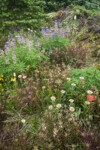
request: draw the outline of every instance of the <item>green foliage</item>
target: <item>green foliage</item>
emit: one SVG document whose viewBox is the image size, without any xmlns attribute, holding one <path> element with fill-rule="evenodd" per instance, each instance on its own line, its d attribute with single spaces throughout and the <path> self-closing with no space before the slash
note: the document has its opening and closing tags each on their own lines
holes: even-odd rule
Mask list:
<svg viewBox="0 0 100 150">
<path fill-rule="evenodd" d="M 27 67 L 28 65 L 31 68 L 35 68 L 38 63 L 44 58 L 45 58 L 43 54 L 38 51 L 37 51 L 33 46 L 31 50 L 28 46 L 24 45 L 21 45 L 19 46 L 14 49 L 10 50 L 11 51 L 6 54 L 2 56 L 1 55 L 0 62 L 0 74 L 8 75 L 14 73 L 12 72 L 20 73 L 18 72 L 23 72 Z"/>
<path fill-rule="evenodd" d="M 75 113 L 80 119 L 80 121 L 85 120 L 85 118 L 90 125 L 90 122 L 94 123 L 93 118 L 97 119 L 97 117 L 100 112 L 99 106 L 100 102 L 99 98 L 99 94 L 100 84 L 99 86 L 100 78 L 100 71 L 98 70 L 94 67 L 89 67 L 91 68 L 77 69 L 73 70 L 70 76 L 70 80 L 69 80 L 63 84 L 63 88 L 67 90 L 67 92 L 65 96 L 64 102 L 66 101 L 67 105 L 68 104 L 70 103 L 66 100 L 73 99 L 74 99 L 74 103 L 71 103 L 71 107 L 72 105 L 75 109 Z M 96 99 L 96 101 L 94 102 L 90 102 L 90 108 L 86 102 L 88 99 L 88 90 L 92 90 L 93 91 L 92 95 L 94 95 Z M 97 109 L 97 110 L 94 114 L 94 110 Z"/>
<path fill-rule="evenodd" d="M 91 1 L 86 1 L 85 3 L 85 7 L 89 9 L 93 9 L 98 10 L 100 11 L 100 1 L 96 0 L 89 0 Z"/>
<path fill-rule="evenodd" d="M 96 59 L 99 58 L 99 49 L 100 47 L 99 42 L 90 43 L 88 39 L 84 42 L 80 40 L 82 35 L 88 31 L 88 27 L 84 28 L 81 24 L 88 25 L 83 22 L 88 22 L 87 18 L 97 16 L 97 11 L 88 10 L 84 7 L 76 6 L 72 6 L 74 9 L 65 21 L 65 25 L 68 23 L 70 31 L 68 38 L 59 36 L 56 35 L 54 30 L 54 38 L 37 38 L 34 31 L 34 37 L 33 36 L 33 32 L 35 28 L 38 28 L 37 20 L 43 23 L 42 20 L 43 15 L 39 14 L 41 4 L 44 8 L 43 3 L 37 3 L 41 1 L 23 0 L 18 1 L 14 0 L 5 0 L 1 2 L 2 5 L 1 10 L 3 15 L 0 18 L 2 22 L 1 27 L 2 25 L 1 31 L 7 29 L 14 28 L 18 25 L 23 28 L 29 27 L 27 34 L 18 32 L 11 35 L 11 40 L 8 36 L 8 41 L 3 55 L 0 56 L 0 128 L 0 149 L 19 150 L 29 150 L 33 149 L 50 150 L 81 150 L 93 148 L 94 149 L 98 149 L 100 144 L 98 140 L 100 137 L 99 133 L 100 129 L 99 123 L 100 117 L 100 68 L 99 64 L 96 64 L 91 58 L 91 45 L 93 45 L 95 50 L 93 54 Z M 54 0 L 46 0 L 48 7 L 50 6 L 50 10 L 54 9 L 56 10 L 60 7 L 66 5 L 75 4 L 86 5 L 85 1 L 81 0 L 70 0 L 66 1 Z M 49 58 L 49 62 L 45 61 L 47 59 L 46 54 Z M 87 6 L 90 10 L 93 7 Z M 83 30 L 79 29 L 81 25 Z M 2 41 L 5 41 L 4 36 Z M 48 34 L 44 34 L 45 37 Z M 93 63 L 93 66 L 90 64 Z M 39 7 L 35 7 L 39 5 Z M 34 39 L 34 41 L 30 38 Z"/>
<path fill-rule="evenodd" d="M 73 8 L 75 11 L 76 16 L 77 15 L 81 15 L 80 14 L 82 15 L 83 14 L 88 16 L 89 17 L 99 16 L 100 15 L 100 11 L 96 9 L 88 9 L 84 6 L 82 6 L 76 5 L 78 6 L 74 6 Z"/>
<path fill-rule="evenodd" d="M 86 7 L 87 9 L 91 9 L 100 10 L 100 2 L 97 0 L 85 0 L 87 1 L 83 0 L 66 0 L 68 1 L 64 0 L 60 1 L 61 0 L 46 0 L 46 4 L 47 4 L 46 10 L 50 11 L 54 10 L 58 10 L 60 8 L 65 7 L 71 5 L 78 5 Z"/>
<path fill-rule="evenodd" d="M 71 43 L 69 39 L 65 38 L 61 37 L 63 36 L 58 36 L 56 34 L 54 38 L 47 38 L 49 39 L 44 38 L 41 40 L 42 48 L 47 51 L 49 52 L 54 50 L 52 49 L 58 48 L 62 50 L 63 48 L 69 46 Z"/>
<path fill-rule="evenodd" d="M 85 77 L 85 81 L 89 84 L 86 84 L 87 88 L 94 86 L 96 86 L 99 90 L 100 86 L 99 82 L 100 80 L 100 71 L 94 67 L 89 67 L 91 68 L 86 68 L 79 70 L 81 69 L 76 69 L 72 71 L 72 75 L 70 76 L 74 77 L 72 78 L 76 80 L 77 83 L 77 81 L 80 76 L 84 76 Z M 73 81 L 74 83 L 74 80 Z"/>
<path fill-rule="evenodd" d="M 77 68 L 78 66 L 78 68 L 82 67 L 86 65 L 90 59 L 90 55 L 89 46 L 87 44 L 83 43 L 77 43 L 77 44 L 73 42 L 74 43 L 67 43 L 69 44 L 61 48 L 61 46 L 53 49 L 49 54 L 50 59 L 52 62 L 59 63 L 60 65 L 61 61 L 63 64 L 63 62 L 67 65 L 69 65 L 75 68 Z M 87 59 L 88 56 L 88 61 Z"/>
<path fill-rule="evenodd" d="M 1 47 L 6 40 L 6 36 L 7 37 L 9 32 L 11 32 L 11 33 L 16 30 L 31 28 L 32 29 L 39 29 L 41 25 L 42 25 L 44 21 L 43 21 L 46 16 L 44 13 L 45 1 L 43 0 L 35 1 L 37 0 L 18 0 L 20 1 L 12 0 L 3 0 L 5 1 L 0 0 L 1 9 L 0 10 L 0 28 L 0 39 Z"/>
<path fill-rule="evenodd" d="M 33 21 L 33 24 L 35 20 L 33 19 L 40 19 L 41 21 L 43 13 L 43 8 L 45 4 L 45 2 L 41 0 L 39 1 L 34 1 L 30 0 L 26 1 L 27 0 L 22 0 L 18 1 L 18 2 L 13 0 L 11 1 L 7 0 L 9 1 L 5 1 L 1 2 L 1 5 L 4 6 L 6 6 L 1 9 L 2 15 L 0 19 L 3 23 L 4 26 L 9 25 L 11 25 L 11 21 L 13 25 L 12 26 L 17 23 L 27 24 L 29 23 L 30 25 Z"/>
<path fill-rule="evenodd" d="M 6 114 L 8 115 L 3 128 L 3 135 L 7 135 L 11 136 L 9 143 L 5 143 L 1 136 L 0 142 L 1 140 L 0 146 L 6 148 L 6 145 L 10 149 L 14 149 L 16 142 L 18 143 L 17 148 L 22 148 L 24 142 L 27 149 L 32 149 L 38 147 L 44 149 L 48 148 L 49 145 L 51 150 L 51 145 L 55 149 L 66 149 L 66 141 L 69 148 L 69 144 L 71 148 L 70 150 L 74 147 L 81 149 L 86 149 L 86 144 L 83 140 L 81 133 L 83 133 L 83 128 L 85 133 L 92 127 L 96 126 L 96 130 L 100 129 L 99 128 L 100 108 L 99 94 L 98 92 L 100 87 L 99 85 L 100 71 L 93 67 L 88 68 L 71 70 L 71 68 L 66 69 L 66 65 L 62 64 L 54 66 L 52 66 L 49 64 L 42 64 L 33 72 L 32 76 L 25 79 L 21 76 L 20 78 L 16 74 L 16 80 L 17 92 L 14 93 L 15 88 L 13 85 L 13 90 L 10 91 L 9 88 L 5 90 L 5 95 L 9 91 L 9 96 L 5 102 L 5 98 L 0 102 L 5 104 Z M 88 89 L 93 91 L 92 95 L 95 96 L 96 100 L 87 104 Z M 19 85 L 24 83 L 26 81 L 26 85 L 24 88 Z M 96 142 L 95 139 L 99 135 L 95 134 L 94 142 Z M 1 78 L 1 82 L 5 82 L 2 76 Z M 11 86 L 11 82 L 10 84 L 6 84 L 6 86 Z M 15 136 L 16 134 L 17 141 L 15 141 Z M 25 143 L 27 139 L 27 144 Z M 63 139 L 63 144 L 61 143 Z"/>
</svg>

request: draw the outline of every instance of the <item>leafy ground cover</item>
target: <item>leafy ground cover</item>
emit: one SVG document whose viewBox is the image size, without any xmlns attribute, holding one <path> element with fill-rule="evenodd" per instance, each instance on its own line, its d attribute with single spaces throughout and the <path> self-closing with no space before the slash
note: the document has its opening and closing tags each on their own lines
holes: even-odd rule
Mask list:
<svg viewBox="0 0 100 150">
<path fill-rule="evenodd" d="M 57 19 L 59 16 L 59 12 L 57 15 L 53 25 L 51 26 L 46 26 L 41 28 L 41 32 L 38 34 L 29 28 L 27 33 L 22 31 L 10 34 L 8 40 L 5 44 L 4 49 L 0 58 L 0 129 L 0 149 L 3 150 L 95 150 L 100 150 L 100 126 L 99 122 L 100 118 L 100 71 L 99 58 L 100 44 L 98 39 L 98 33 L 95 35 L 92 31 L 90 35 L 88 23 L 89 16 L 87 10 L 79 7 L 67 14 L 64 13 L 64 18 Z M 87 16 L 84 21 L 81 17 L 85 12 Z M 90 27 L 93 31 L 93 26 Z M 88 38 L 83 36 L 88 35 Z M 94 34 L 96 37 L 93 38 Z"/>
</svg>

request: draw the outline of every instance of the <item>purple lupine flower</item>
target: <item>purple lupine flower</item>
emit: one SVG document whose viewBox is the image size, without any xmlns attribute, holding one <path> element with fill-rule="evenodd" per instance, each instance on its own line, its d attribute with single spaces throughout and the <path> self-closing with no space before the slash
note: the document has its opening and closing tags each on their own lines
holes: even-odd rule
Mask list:
<svg viewBox="0 0 100 150">
<path fill-rule="evenodd" d="M 7 41 L 6 44 L 10 44 L 10 41 Z"/>
<path fill-rule="evenodd" d="M 39 38 L 35 36 L 34 40 L 35 39 L 37 42 L 39 39 Z"/>
<path fill-rule="evenodd" d="M 16 36 L 18 41 L 18 42 L 23 44 L 26 43 L 26 39 L 22 36 Z"/>
<path fill-rule="evenodd" d="M 54 32 L 52 34 L 52 38 L 56 38 L 57 34 L 58 33 Z"/>
<path fill-rule="evenodd" d="M 46 25 L 45 30 L 46 31 L 50 30 L 49 29 Z"/>
<path fill-rule="evenodd" d="M 44 34 L 45 32 L 45 28 L 43 26 L 41 29 L 41 34 L 45 35 Z"/>
<path fill-rule="evenodd" d="M 59 25 L 59 28 L 62 28 L 62 23 L 59 23 L 58 27 Z"/>
<path fill-rule="evenodd" d="M 45 37 L 48 38 L 49 38 L 49 34 L 47 33 L 45 33 Z"/>
<path fill-rule="evenodd" d="M 63 36 L 63 30 L 62 27 L 59 31 L 59 35 Z"/>
</svg>

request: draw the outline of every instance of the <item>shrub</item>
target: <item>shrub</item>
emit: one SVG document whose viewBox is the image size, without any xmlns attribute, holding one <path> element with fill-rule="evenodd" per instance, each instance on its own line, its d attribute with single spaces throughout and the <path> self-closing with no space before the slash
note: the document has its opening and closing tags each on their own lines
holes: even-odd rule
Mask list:
<svg viewBox="0 0 100 150">
<path fill-rule="evenodd" d="M 36 147 L 43 149 L 45 149 L 47 148 L 51 150 L 52 149 L 66 149 L 64 148 L 72 149 L 73 147 L 80 148 L 82 148 L 81 149 L 85 147 L 85 145 L 82 141 L 81 136 L 79 129 L 79 123 L 76 117 L 72 113 L 67 110 L 62 105 L 63 109 L 58 107 L 53 108 L 53 110 L 48 109 L 40 115 L 39 113 L 38 116 L 39 114 L 38 118 L 32 115 L 30 117 L 26 115 L 23 115 L 21 111 L 20 111 L 17 113 L 10 113 L 8 112 L 9 117 L 7 119 L 4 123 L 5 123 L 4 130 L 2 130 L 0 139 L 0 146 L 6 149 L 8 147 L 9 149 L 13 149 L 16 145 L 16 150 L 19 148 L 23 148 L 23 143 L 28 149 L 32 149 Z M 8 139 L 5 145 L 5 142 L 8 136 L 9 137 L 9 141 Z"/>
<path fill-rule="evenodd" d="M 46 149 L 48 147 L 49 150 L 57 149 L 61 149 L 61 150 L 65 149 L 69 149 L 69 150 L 73 148 L 73 147 L 77 149 L 78 148 L 83 149 L 85 147 L 81 139 L 81 136 L 79 131 L 79 127 L 77 121 L 74 116 L 74 115 L 67 111 L 66 109 L 64 110 L 60 108 L 58 109 L 54 108 L 51 110 L 46 110 L 42 118 L 40 127 L 36 136 L 34 136 L 34 148 L 37 147 L 37 148 Z"/>
<path fill-rule="evenodd" d="M 50 53 L 56 48 L 61 49 L 59 50 L 63 50 L 65 47 L 70 45 L 71 43 L 69 39 L 59 36 L 55 34 L 54 36 L 56 36 L 54 38 L 50 38 L 46 39 L 45 37 L 45 39 L 43 38 L 41 42 L 42 43 L 41 47 L 42 45 L 42 49 L 43 49 L 49 53 Z"/>
<path fill-rule="evenodd" d="M 19 73 L 24 71 L 26 71 L 24 70 L 28 68 L 26 67 L 35 68 L 37 64 L 45 58 L 43 54 L 35 49 L 36 48 L 32 47 L 31 48 L 26 45 L 21 45 L 11 50 L 6 54 L 1 56 L 0 61 L 0 72 L 1 76 L 3 74 L 7 76 L 7 74 L 10 75 L 14 73 L 14 72 Z"/>
<path fill-rule="evenodd" d="M 29 114 L 33 112 L 36 113 L 38 113 L 45 110 L 48 104 L 49 106 L 50 101 L 48 100 L 52 94 L 54 94 L 57 89 L 64 81 L 66 77 L 66 66 L 64 65 L 59 66 L 57 65 L 52 68 L 47 64 L 44 63 L 40 65 L 42 66 L 38 66 L 37 69 L 32 71 L 31 77 L 24 74 L 22 74 L 16 75 L 16 80 L 15 82 L 11 82 L 7 85 L 9 85 L 9 87 L 13 87 L 11 90 L 9 94 L 9 97 L 5 103 L 6 109 L 12 112 L 16 109 L 19 110 L 23 108 L 23 112 L 25 113 L 29 113 Z M 15 89 L 15 93 L 13 89 L 14 88 Z M 16 85 L 17 87 L 14 86 Z M 5 82 L 4 84 L 6 84 Z M 16 89 L 17 88 L 19 89 Z"/>
<path fill-rule="evenodd" d="M 83 66 L 89 65 L 89 61 L 91 60 L 90 54 L 91 54 L 89 47 L 89 45 L 84 43 L 78 44 L 75 43 L 71 45 L 72 46 L 66 47 L 66 48 L 62 50 L 63 49 L 58 49 L 58 48 L 54 50 L 50 53 L 50 57 L 51 61 L 53 61 L 57 63 L 63 62 L 67 65 L 69 65 L 75 68 L 79 67 L 77 68 L 79 68 Z"/>
</svg>

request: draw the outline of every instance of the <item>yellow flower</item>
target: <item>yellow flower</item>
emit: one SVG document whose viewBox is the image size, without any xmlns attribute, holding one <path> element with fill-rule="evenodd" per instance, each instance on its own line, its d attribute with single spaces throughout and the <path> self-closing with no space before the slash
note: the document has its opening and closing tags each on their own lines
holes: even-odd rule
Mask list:
<svg viewBox="0 0 100 150">
<path fill-rule="evenodd" d="M 1 92 L 4 92 L 4 89 L 1 89 Z"/>
<path fill-rule="evenodd" d="M 10 79 L 12 80 L 10 81 L 15 82 L 16 80 L 16 78 L 14 77 Z"/>
<path fill-rule="evenodd" d="M 0 81 L 4 81 L 3 77 L 0 77 Z"/>
<path fill-rule="evenodd" d="M 72 112 L 76 111 L 75 110 L 75 108 L 71 106 L 70 106 L 69 110 Z"/>
<path fill-rule="evenodd" d="M 55 95 L 54 97 L 53 95 L 51 98 L 52 101 L 55 101 L 56 99 Z"/>
<path fill-rule="evenodd" d="M 98 48 L 100 48 L 100 45 L 98 45 Z"/>
</svg>

